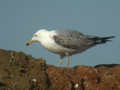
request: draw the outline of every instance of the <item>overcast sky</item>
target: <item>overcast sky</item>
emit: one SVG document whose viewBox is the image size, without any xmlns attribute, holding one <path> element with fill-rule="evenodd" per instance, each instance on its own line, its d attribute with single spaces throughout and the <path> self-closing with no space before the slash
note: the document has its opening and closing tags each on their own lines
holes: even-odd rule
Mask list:
<svg viewBox="0 0 120 90">
<path fill-rule="evenodd" d="M 75 55 L 71 57 L 71 66 L 80 65 L 86 65 L 107 64 L 113 64 L 115 63 L 120 64 L 120 0 L 0 0 L 0 48 L 8 50 L 12 50 L 21 51 L 31 55 L 34 57 L 39 58 L 41 57 L 46 59 L 47 64 L 57 65 L 59 61 L 59 56 L 55 54 L 49 52 L 45 49 L 41 47 L 39 43 L 35 43 L 33 44 L 29 47 L 25 46 L 25 43 L 32 38 L 33 33 L 40 29 L 72 29 L 77 30 L 86 34 L 94 35 L 103 36 L 115 35 L 116 37 L 113 41 L 103 45 L 99 45 L 95 47 L 91 48 L 85 52 L 84 53 Z M 64 59 L 64 64 L 62 65 L 65 65 L 66 61 Z"/>
</svg>

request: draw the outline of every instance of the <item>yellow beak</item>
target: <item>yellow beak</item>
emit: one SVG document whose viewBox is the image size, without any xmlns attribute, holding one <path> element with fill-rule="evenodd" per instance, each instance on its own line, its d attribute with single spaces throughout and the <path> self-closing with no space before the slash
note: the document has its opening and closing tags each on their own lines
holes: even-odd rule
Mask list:
<svg viewBox="0 0 120 90">
<path fill-rule="evenodd" d="M 31 40 L 26 43 L 27 47 L 28 46 L 37 40 Z"/>
</svg>

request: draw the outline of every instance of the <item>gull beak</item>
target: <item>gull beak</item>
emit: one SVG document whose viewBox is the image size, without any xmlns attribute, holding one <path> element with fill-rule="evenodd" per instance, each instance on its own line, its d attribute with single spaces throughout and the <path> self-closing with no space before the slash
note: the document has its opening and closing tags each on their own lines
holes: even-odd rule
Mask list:
<svg viewBox="0 0 120 90">
<path fill-rule="evenodd" d="M 26 45 L 27 46 L 28 46 L 37 40 L 31 40 L 27 42 Z"/>
</svg>

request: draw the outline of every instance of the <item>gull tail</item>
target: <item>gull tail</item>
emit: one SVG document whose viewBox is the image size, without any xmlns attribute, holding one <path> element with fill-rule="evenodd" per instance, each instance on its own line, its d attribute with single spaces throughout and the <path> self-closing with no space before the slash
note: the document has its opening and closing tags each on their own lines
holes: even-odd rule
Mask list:
<svg viewBox="0 0 120 90">
<path fill-rule="evenodd" d="M 113 41 L 109 39 L 115 38 L 115 36 L 109 36 L 107 37 L 97 37 L 91 38 L 95 43 L 96 44 L 103 44 L 109 41 Z"/>
</svg>

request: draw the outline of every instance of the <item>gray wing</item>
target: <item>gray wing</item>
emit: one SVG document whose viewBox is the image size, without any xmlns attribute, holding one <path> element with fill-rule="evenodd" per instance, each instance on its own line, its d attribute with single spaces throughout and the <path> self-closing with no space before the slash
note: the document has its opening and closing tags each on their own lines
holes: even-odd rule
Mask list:
<svg viewBox="0 0 120 90">
<path fill-rule="evenodd" d="M 93 45 L 94 45 L 94 41 L 90 40 L 87 36 L 79 32 L 70 30 L 57 30 L 56 33 L 58 34 L 53 37 L 56 43 L 66 48 L 73 49 L 79 49 L 77 50 L 82 49 L 88 48 Z"/>
</svg>

